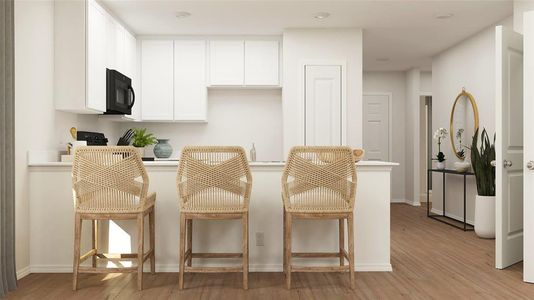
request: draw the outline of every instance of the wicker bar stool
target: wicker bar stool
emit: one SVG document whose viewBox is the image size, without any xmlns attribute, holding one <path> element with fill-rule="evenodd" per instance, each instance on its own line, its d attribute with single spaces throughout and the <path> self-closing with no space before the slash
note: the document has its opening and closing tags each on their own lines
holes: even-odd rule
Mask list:
<svg viewBox="0 0 534 300">
<path fill-rule="evenodd" d="M 291 148 L 282 177 L 282 195 L 284 206 L 284 257 L 283 264 L 287 288 L 291 289 L 291 272 L 350 272 L 350 286 L 354 289 L 354 238 L 353 211 L 356 189 L 356 183 L 355 160 L 359 160 L 348 147 L 308 147 L 303 146 Z M 339 219 L 339 252 L 332 252 L 296 253 L 292 252 L 292 225 L 293 219 Z M 309 258 L 339 257 L 339 266 L 295 266 L 291 264 L 292 257 Z M 348 238 L 348 254 L 345 248 L 345 219 L 347 220 Z M 345 259 L 348 260 L 349 265 L 345 266 Z"/>
<path fill-rule="evenodd" d="M 179 289 L 183 289 L 184 283 L 184 273 L 243 272 L 243 288 L 248 290 L 248 257 L 249 253 L 248 238 L 248 217 L 249 201 L 252 183 L 252 178 L 245 152 L 242 147 L 206 146 L 189 146 L 182 150 L 177 177 L 177 187 L 179 196 L 180 214 L 180 262 Z M 193 253 L 192 242 L 193 219 L 208 219 L 212 220 L 235 219 L 241 219 L 243 228 L 242 243 L 242 253 Z M 192 267 L 192 258 L 242 258 L 242 266 L 236 267 Z"/>
<path fill-rule="evenodd" d="M 137 281 L 138 289 L 141 290 L 143 285 L 143 263 L 150 257 L 151 272 L 155 273 L 155 220 L 154 209 L 156 194 L 147 195 L 149 180 L 142 161 L 134 147 L 110 147 L 90 146 L 76 148 L 72 172 L 72 180 L 75 209 L 75 226 L 73 276 L 73 290 L 77 290 L 79 273 L 116 273 L 137 272 Z M 138 233 L 138 253 L 116 254 L 98 253 L 98 220 L 123 220 L 133 219 L 137 221 Z M 80 256 L 80 243 L 83 220 L 92 220 L 92 249 L 86 253 Z M 150 248 L 149 252 L 144 252 L 144 219 L 147 214 L 149 216 Z M 97 267 L 98 260 L 117 262 L 119 267 L 111 268 Z M 124 267 L 120 265 L 120 260 L 128 260 L 137 261 L 137 266 L 131 267 Z M 84 261 L 92 257 L 92 267 L 79 266 Z"/>
</svg>

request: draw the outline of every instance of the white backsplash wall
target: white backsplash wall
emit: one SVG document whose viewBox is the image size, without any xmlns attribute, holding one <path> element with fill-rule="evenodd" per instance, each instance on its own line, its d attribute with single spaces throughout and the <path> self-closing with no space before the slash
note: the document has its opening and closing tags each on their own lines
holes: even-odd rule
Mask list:
<svg viewBox="0 0 534 300">
<path fill-rule="evenodd" d="M 134 123 L 120 123 L 120 135 L 129 128 L 146 128 L 158 138 L 168 138 L 174 150 L 173 157 L 178 157 L 182 148 L 187 145 L 238 145 L 244 147 L 248 155 L 254 141 L 256 149 L 258 161 L 275 161 L 286 160 L 282 155 L 282 113 L 281 90 L 277 89 L 220 89 L 216 90 L 209 90 L 208 97 L 208 123 L 152 123 L 148 122 Z M 146 156 L 153 156 L 152 147 L 147 147 Z"/>
</svg>

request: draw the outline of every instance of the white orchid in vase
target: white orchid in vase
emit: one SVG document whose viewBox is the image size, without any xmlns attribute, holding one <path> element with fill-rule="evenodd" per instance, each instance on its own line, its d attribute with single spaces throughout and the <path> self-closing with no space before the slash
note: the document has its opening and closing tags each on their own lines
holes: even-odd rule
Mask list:
<svg viewBox="0 0 534 300">
<path fill-rule="evenodd" d="M 438 150 L 437 159 L 440 163 L 445 161 L 445 156 L 443 152 L 441 152 L 441 144 L 442 140 L 446 138 L 448 134 L 448 133 L 447 129 L 443 128 L 440 128 L 436 130 L 434 134 L 434 139 L 437 140 L 438 146 Z"/>
</svg>

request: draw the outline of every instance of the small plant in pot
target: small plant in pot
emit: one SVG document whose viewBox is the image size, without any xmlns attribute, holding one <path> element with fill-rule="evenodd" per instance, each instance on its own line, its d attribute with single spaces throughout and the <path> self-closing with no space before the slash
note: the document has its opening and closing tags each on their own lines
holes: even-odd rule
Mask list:
<svg viewBox="0 0 534 300">
<path fill-rule="evenodd" d="M 144 153 L 145 147 L 151 145 L 156 144 L 157 140 L 156 139 L 153 135 L 152 133 L 147 133 L 147 132 L 146 128 L 141 129 L 137 128 L 138 129 L 134 129 L 134 132 L 132 144 L 137 149 L 140 156 L 143 157 Z"/>
<path fill-rule="evenodd" d="M 487 132 L 484 128 L 480 137 L 480 147 L 478 147 L 478 128 L 473 137 L 471 148 L 471 160 L 473 171 L 476 177 L 477 193 L 475 204 L 475 233 L 482 238 L 495 238 L 495 168 L 492 164 L 496 157 L 495 150 L 495 134 L 493 140 L 492 144 Z"/>
<path fill-rule="evenodd" d="M 445 156 L 443 152 L 441 150 L 441 143 L 443 139 L 445 139 L 448 133 L 447 129 L 443 128 L 438 128 L 434 134 L 434 139 L 438 141 L 438 153 L 436 159 L 437 161 L 436 168 L 441 170 L 445 169 Z"/>
</svg>

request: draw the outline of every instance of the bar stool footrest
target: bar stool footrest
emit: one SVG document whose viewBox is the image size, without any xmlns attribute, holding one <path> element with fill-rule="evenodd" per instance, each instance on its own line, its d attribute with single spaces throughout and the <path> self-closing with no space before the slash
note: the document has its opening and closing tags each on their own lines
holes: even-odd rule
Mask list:
<svg viewBox="0 0 534 300">
<path fill-rule="evenodd" d="M 94 273 L 92 274 L 99 273 L 134 273 L 138 270 L 137 266 L 133 267 L 129 267 L 111 268 L 102 268 L 88 267 L 84 267 L 80 266 L 78 270 L 78 273 Z"/>
<path fill-rule="evenodd" d="M 351 268 L 347 265 L 343 266 L 292 266 L 291 265 L 290 270 L 293 274 L 293 272 L 348 272 Z"/>
<path fill-rule="evenodd" d="M 239 272 L 243 272 L 243 268 L 242 266 L 236 267 L 191 267 L 187 266 L 183 269 L 185 273 L 220 273 Z"/>
</svg>

